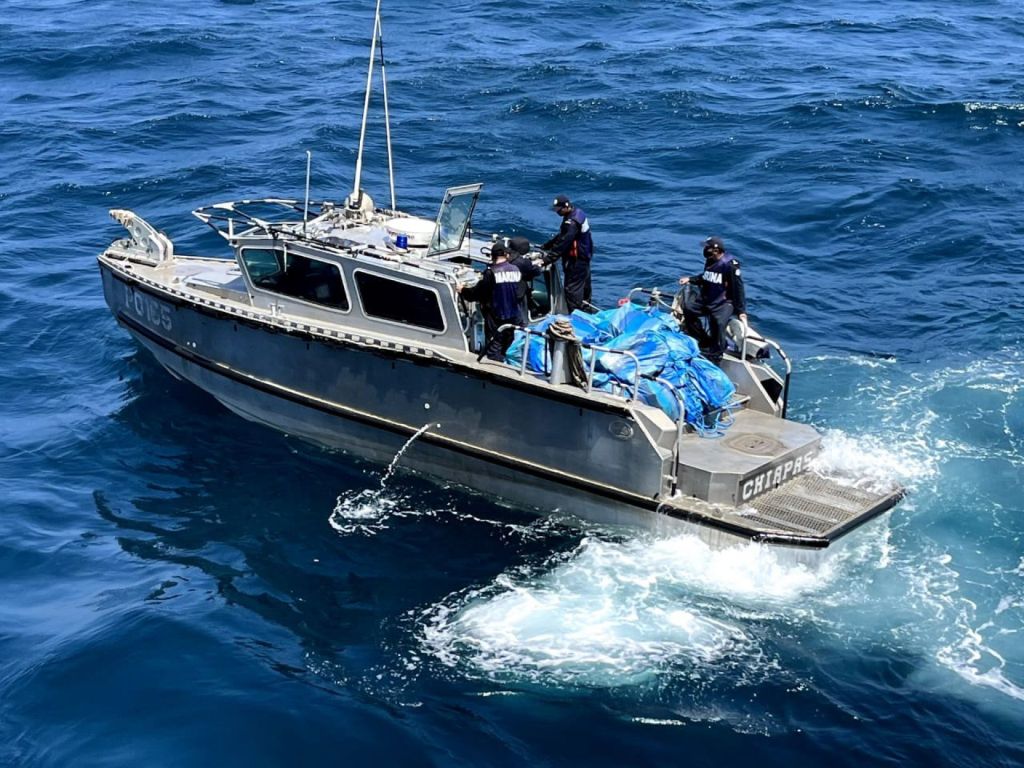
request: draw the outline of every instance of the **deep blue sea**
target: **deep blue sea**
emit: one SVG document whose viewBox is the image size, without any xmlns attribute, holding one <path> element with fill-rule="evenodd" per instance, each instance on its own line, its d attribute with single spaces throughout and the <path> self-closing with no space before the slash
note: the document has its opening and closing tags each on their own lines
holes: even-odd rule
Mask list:
<svg viewBox="0 0 1024 768">
<path fill-rule="evenodd" d="M 1024 5 L 1019 0 L 759 2 L 732 0 L 546 3 L 533 0 L 384 1 L 383 22 L 399 207 L 432 217 L 446 185 L 484 182 L 475 226 L 545 238 L 558 226 L 549 200 L 565 192 L 589 213 L 596 241 L 595 298 L 609 305 L 635 285 L 669 284 L 699 268 L 701 238 L 716 233 L 744 265 L 752 322 L 785 346 L 796 364 L 791 415 L 826 432 L 825 463 L 907 484 L 909 499 L 812 567 L 755 544 L 716 552 L 694 537 L 660 538 L 529 513 L 398 471 L 380 490 L 383 467 L 333 453 L 245 421 L 158 366 L 109 316 L 94 257 L 121 232 L 106 210 L 130 207 L 169 233 L 180 252 L 228 256 L 220 239 L 188 214 L 199 205 L 246 197 L 303 197 L 306 151 L 313 152 L 312 197 L 340 201 L 351 190 L 374 6 L 368 1 L 249 0 L 0 0 L 0 638 L 0 764 L 7 766 L 875 766 L 1008 766 L 1024 764 L 1024 225 Z M 380 99 L 369 126 L 363 185 L 380 203 L 389 201 Z"/>
</svg>

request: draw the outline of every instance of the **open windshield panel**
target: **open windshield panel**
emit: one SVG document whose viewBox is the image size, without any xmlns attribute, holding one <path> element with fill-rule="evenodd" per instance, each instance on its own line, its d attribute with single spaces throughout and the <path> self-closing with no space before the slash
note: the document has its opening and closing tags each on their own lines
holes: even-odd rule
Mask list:
<svg viewBox="0 0 1024 768">
<path fill-rule="evenodd" d="M 440 207 L 427 256 L 437 256 L 461 249 L 471 222 L 471 218 L 483 184 L 476 183 L 447 189 Z"/>
</svg>

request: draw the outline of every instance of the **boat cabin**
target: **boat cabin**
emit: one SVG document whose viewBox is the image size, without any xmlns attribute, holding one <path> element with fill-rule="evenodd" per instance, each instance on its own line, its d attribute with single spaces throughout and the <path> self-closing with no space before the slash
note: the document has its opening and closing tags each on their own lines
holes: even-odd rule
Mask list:
<svg viewBox="0 0 1024 768">
<path fill-rule="evenodd" d="M 199 209 L 193 213 L 231 243 L 240 270 L 227 282 L 219 275 L 197 275 L 189 279 L 190 286 L 210 289 L 225 298 L 246 299 L 255 308 L 307 319 L 311 323 L 341 324 L 352 330 L 476 353 L 483 349 L 483 319 L 479 308 L 461 301 L 455 290 L 456 282 L 473 283 L 488 263 L 492 237 L 481 238 L 472 232 L 471 222 L 482 184 L 448 188 L 434 220 L 376 207 L 364 192 L 354 205 L 319 204 L 313 217 L 299 201 L 273 199 L 222 203 Z M 565 310 L 559 270 L 549 267 L 531 283 L 530 322 Z M 269 208 L 270 217 L 261 216 Z"/>
</svg>

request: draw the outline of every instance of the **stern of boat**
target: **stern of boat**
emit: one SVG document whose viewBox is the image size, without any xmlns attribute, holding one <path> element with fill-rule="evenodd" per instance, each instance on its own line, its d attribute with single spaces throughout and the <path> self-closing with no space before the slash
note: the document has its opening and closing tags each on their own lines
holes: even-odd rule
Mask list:
<svg viewBox="0 0 1024 768">
<path fill-rule="evenodd" d="M 712 440 L 690 433 L 680 438 L 675 493 L 665 503 L 664 510 L 749 539 L 769 543 L 814 548 L 824 548 L 848 532 L 893 507 L 905 495 L 902 487 L 874 488 L 866 478 L 826 477 L 815 471 L 815 460 L 821 449 L 821 435 L 812 427 L 745 408 L 737 414 L 724 436 Z"/>
</svg>

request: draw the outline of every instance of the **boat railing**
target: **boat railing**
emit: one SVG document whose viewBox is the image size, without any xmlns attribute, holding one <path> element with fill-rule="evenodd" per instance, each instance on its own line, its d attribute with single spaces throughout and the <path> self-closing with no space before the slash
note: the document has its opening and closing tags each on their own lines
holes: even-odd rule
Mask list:
<svg viewBox="0 0 1024 768">
<path fill-rule="evenodd" d="M 783 362 L 785 366 L 785 372 L 783 385 L 781 417 L 786 418 L 788 406 L 788 400 L 792 370 L 792 363 L 780 345 L 772 339 L 765 338 L 764 342 L 776 351 Z"/>
<path fill-rule="evenodd" d="M 679 414 L 676 420 L 676 436 L 673 449 L 673 464 L 671 493 L 675 494 L 677 489 L 680 465 L 680 457 L 682 442 L 686 429 L 686 413 L 684 397 L 677 387 L 669 381 L 661 377 L 655 377 L 654 380 L 666 387 L 673 395 L 678 403 Z"/>
<path fill-rule="evenodd" d="M 638 399 L 640 380 L 640 362 L 638 356 L 629 351 L 610 348 L 577 340 L 571 343 L 577 344 L 581 349 L 589 352 L 588 364 L 585 366 L 587 373 L 584 390 L 589 393 L 593 390 L 593 382 L 598 354 L 611 354 L 620 355 L 632 360 L 634 365 L 632 381 L 626 391 L 630 394 L 624 399 L 631 401 Z M 547 344 L 549 337 L 546 331 L 541 331 L 516 324 L 504 324 L 497 329 L 498 333 L 509 330 L 524 332 L 523 354 L 518 369 L 519 375 L 525 375 L 529 358 L 530 336 L 536 336 L 544 340 L 544 362 L 546 370 L 550 363 Z M 550 369 L 543 372 L 550 376 Z"/>
<path fill-rule="evenodd" d="M 675 299 L 677 294 L 665 291 L 658 288 L 633 287 L 626 296 L 629 303 L 637 304 L 641 303 L 634 299 L 634 294 L 643 294 L 648 297 L 647 304 L 660 306 L 674 314 L 677 308 Z"/>
<path fill-rule="evenodd" d="M 277 221 L 270 221 L 255 214 L 253 210 L 264 206 L 278 208 L 288 211 L 294 215 L 302 215 L 308 211 L 308 204 L 304 207 L 304 201 L 278 198 L 266 198 L 262 199 L 250 199 L 213 204 L 193 210 L 193 215 L 229 241 L 249 230 L 256 229 L 270 233 L 279 232 L 285 227 L 303 223 L 301 219 L 289 219 Z"/>
<path fill-rule="evenodd" d="M 792 363 L 779 343 L 756 332 L 753 338 L 754 343 L 761 344 L 775 350 L 784 366 L 783 387 L 781 394 L 781 415 L 785 419 L 788 403 L 788 397 L 792 371 Z M 740 327 L 740 336 L 742 340 L 739 345 L 740 360 L 748 361 L 748 343 L 752 339 L 748 323 L 744 320 L 736 318 L 729 322 L 734 322 Z M 754 359 L 766 367 L 772 368 L 776 376 L 780 374 L 772 365 L 766 362 L 770 357 L 766 355 L 754 354 Z"/>
</svg>

